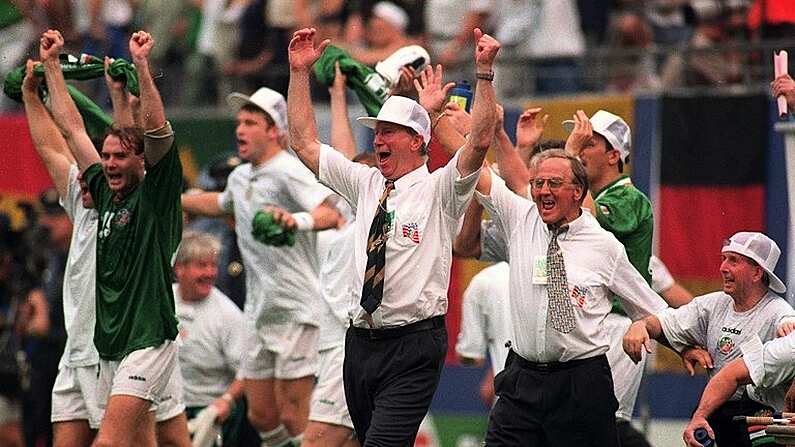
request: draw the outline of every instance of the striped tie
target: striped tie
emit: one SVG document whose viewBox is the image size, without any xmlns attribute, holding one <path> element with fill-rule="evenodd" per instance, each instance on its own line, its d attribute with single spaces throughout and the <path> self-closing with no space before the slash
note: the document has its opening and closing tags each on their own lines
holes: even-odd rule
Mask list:
<svg viewBox="0 0 795 447">
<path fill-rule="evenodd" d="M 378 208 L 372 222 L 369 232 L 367 247 L 367 261 L 360 304 L 369 316 L 378 308 L 382 300 L 383 294 L 385 267 L 385 258 L 387 235 L 387 229 L 390 224 L 387 220 L 387 197 L 394 188 L 394 181 L 386 180 L 384 192 L 379 200 Z"/>
<path fill-rule="evenodd" d="M 547 258 L 547 262 L 548 282 L 547 287 L 549 303 L 547 322 L 556 330 L 563 333 L 569 333 L 574 329 L 576 322 L 572 303 L 570 301 L 568 284 L 563 255 L 557 241 L 558 234 L 567 228 L 564 227 L 551 228 L 552 233 L 552 237 L 548 247 Z"/>
</svg>

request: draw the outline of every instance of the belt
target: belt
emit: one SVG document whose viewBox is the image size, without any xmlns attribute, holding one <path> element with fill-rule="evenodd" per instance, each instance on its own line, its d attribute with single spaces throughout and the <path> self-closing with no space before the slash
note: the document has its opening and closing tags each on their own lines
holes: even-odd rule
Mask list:
<svg viewBox="0 0 795 447">
<path fill-rule="evenodd" d="M 372 339 L 387 339 L 400 337 L 408 334 L 436 329 L 445 327 L 445 315 L 440 315 L 406 325 L 395 327 L 376 329 L 371 329 L 356 327 L 352 326 L 352 320 L 349 328 L 350 334 L 360 337 Z"/>
<path fill-rule="evenodd" d="M 524 358 L 517 354 L 511 349 L 508 356 L 508 363 L 513 362 L 521 368 L 534 371 L 547 372 L 555 372 L 575 368 L 592 362 L 601 361 L 606 361 L 606 355 L 603 354 L 584 359 L 579 359 L 562 362 L 532 362 Z"/>
</svg>

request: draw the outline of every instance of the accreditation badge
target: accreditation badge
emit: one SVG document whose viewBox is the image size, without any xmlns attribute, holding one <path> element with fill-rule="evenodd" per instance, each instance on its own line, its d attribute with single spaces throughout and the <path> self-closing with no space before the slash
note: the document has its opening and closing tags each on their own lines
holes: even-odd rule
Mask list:
<svg viewBox="0 0 795 447">
<path fill-rule="evenodd" d="M 548 284 L 547 265 L 547 255 L 538 255 L 534 257 L 533 265 L 532 284 L 544 285 Z"/>
</svg>

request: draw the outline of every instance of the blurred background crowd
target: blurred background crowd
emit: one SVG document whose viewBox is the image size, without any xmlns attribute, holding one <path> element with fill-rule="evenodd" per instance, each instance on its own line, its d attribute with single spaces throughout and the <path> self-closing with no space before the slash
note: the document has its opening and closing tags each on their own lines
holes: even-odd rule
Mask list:
<svg viewBox="0 0 795 447">
<path fill-rule="evenodd" d="M 472 78 L 472 67 L 466 67 L 473 25 L 492 33 L 504 44 L 499 92 L 502 99 L 587 92 L 633 92 L 680 88 L 741 86 L 752 89 L 771 80 L 770 49 L 789 47 L 795 32 L 795 4 L 789 0 L 396 0 L 390 3 L 367 0 L 0 0 L 0 41 L 3 57 L 0 75 L 24 61 L 43 30 L 53 27 L 63 31 L 69 53 L 103 54 L 128 58 L 126 44 L 132 29 L 148 29 L 158 42 L 152 59 L 162 75 L 167 106 L 218 106 L 229 91 L 251 91 L 263 85 L 284 92 L 287 81 L 286 45 L 293 29 L 311 25 L 362 63 L 374 64 L 401 47 L 416 42 L 429 50 L 433 61 L 443 63 L 454 80 Z"/>
</svg>

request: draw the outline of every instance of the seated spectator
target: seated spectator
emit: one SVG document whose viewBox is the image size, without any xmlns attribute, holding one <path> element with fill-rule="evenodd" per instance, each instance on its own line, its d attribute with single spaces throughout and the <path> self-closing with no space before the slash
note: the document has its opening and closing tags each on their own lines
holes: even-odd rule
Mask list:
<svg viewBox="0 0 795 447">
<path fill-rule="evenodd" d="M 367 48 L 363 48 L 350 43 L 344 46 L 350 53 L 353 58 L 365 64 L 372 65 L 387 58 L 399 48 L 415 43 L 406 36 L 406 30 L 409 22 L 409 18 L 405 10 L 393 3 L 384 1 L 378 3 L 373 7 L 371 15 L 367 22 L 366 29 Z"/>
</svg>

